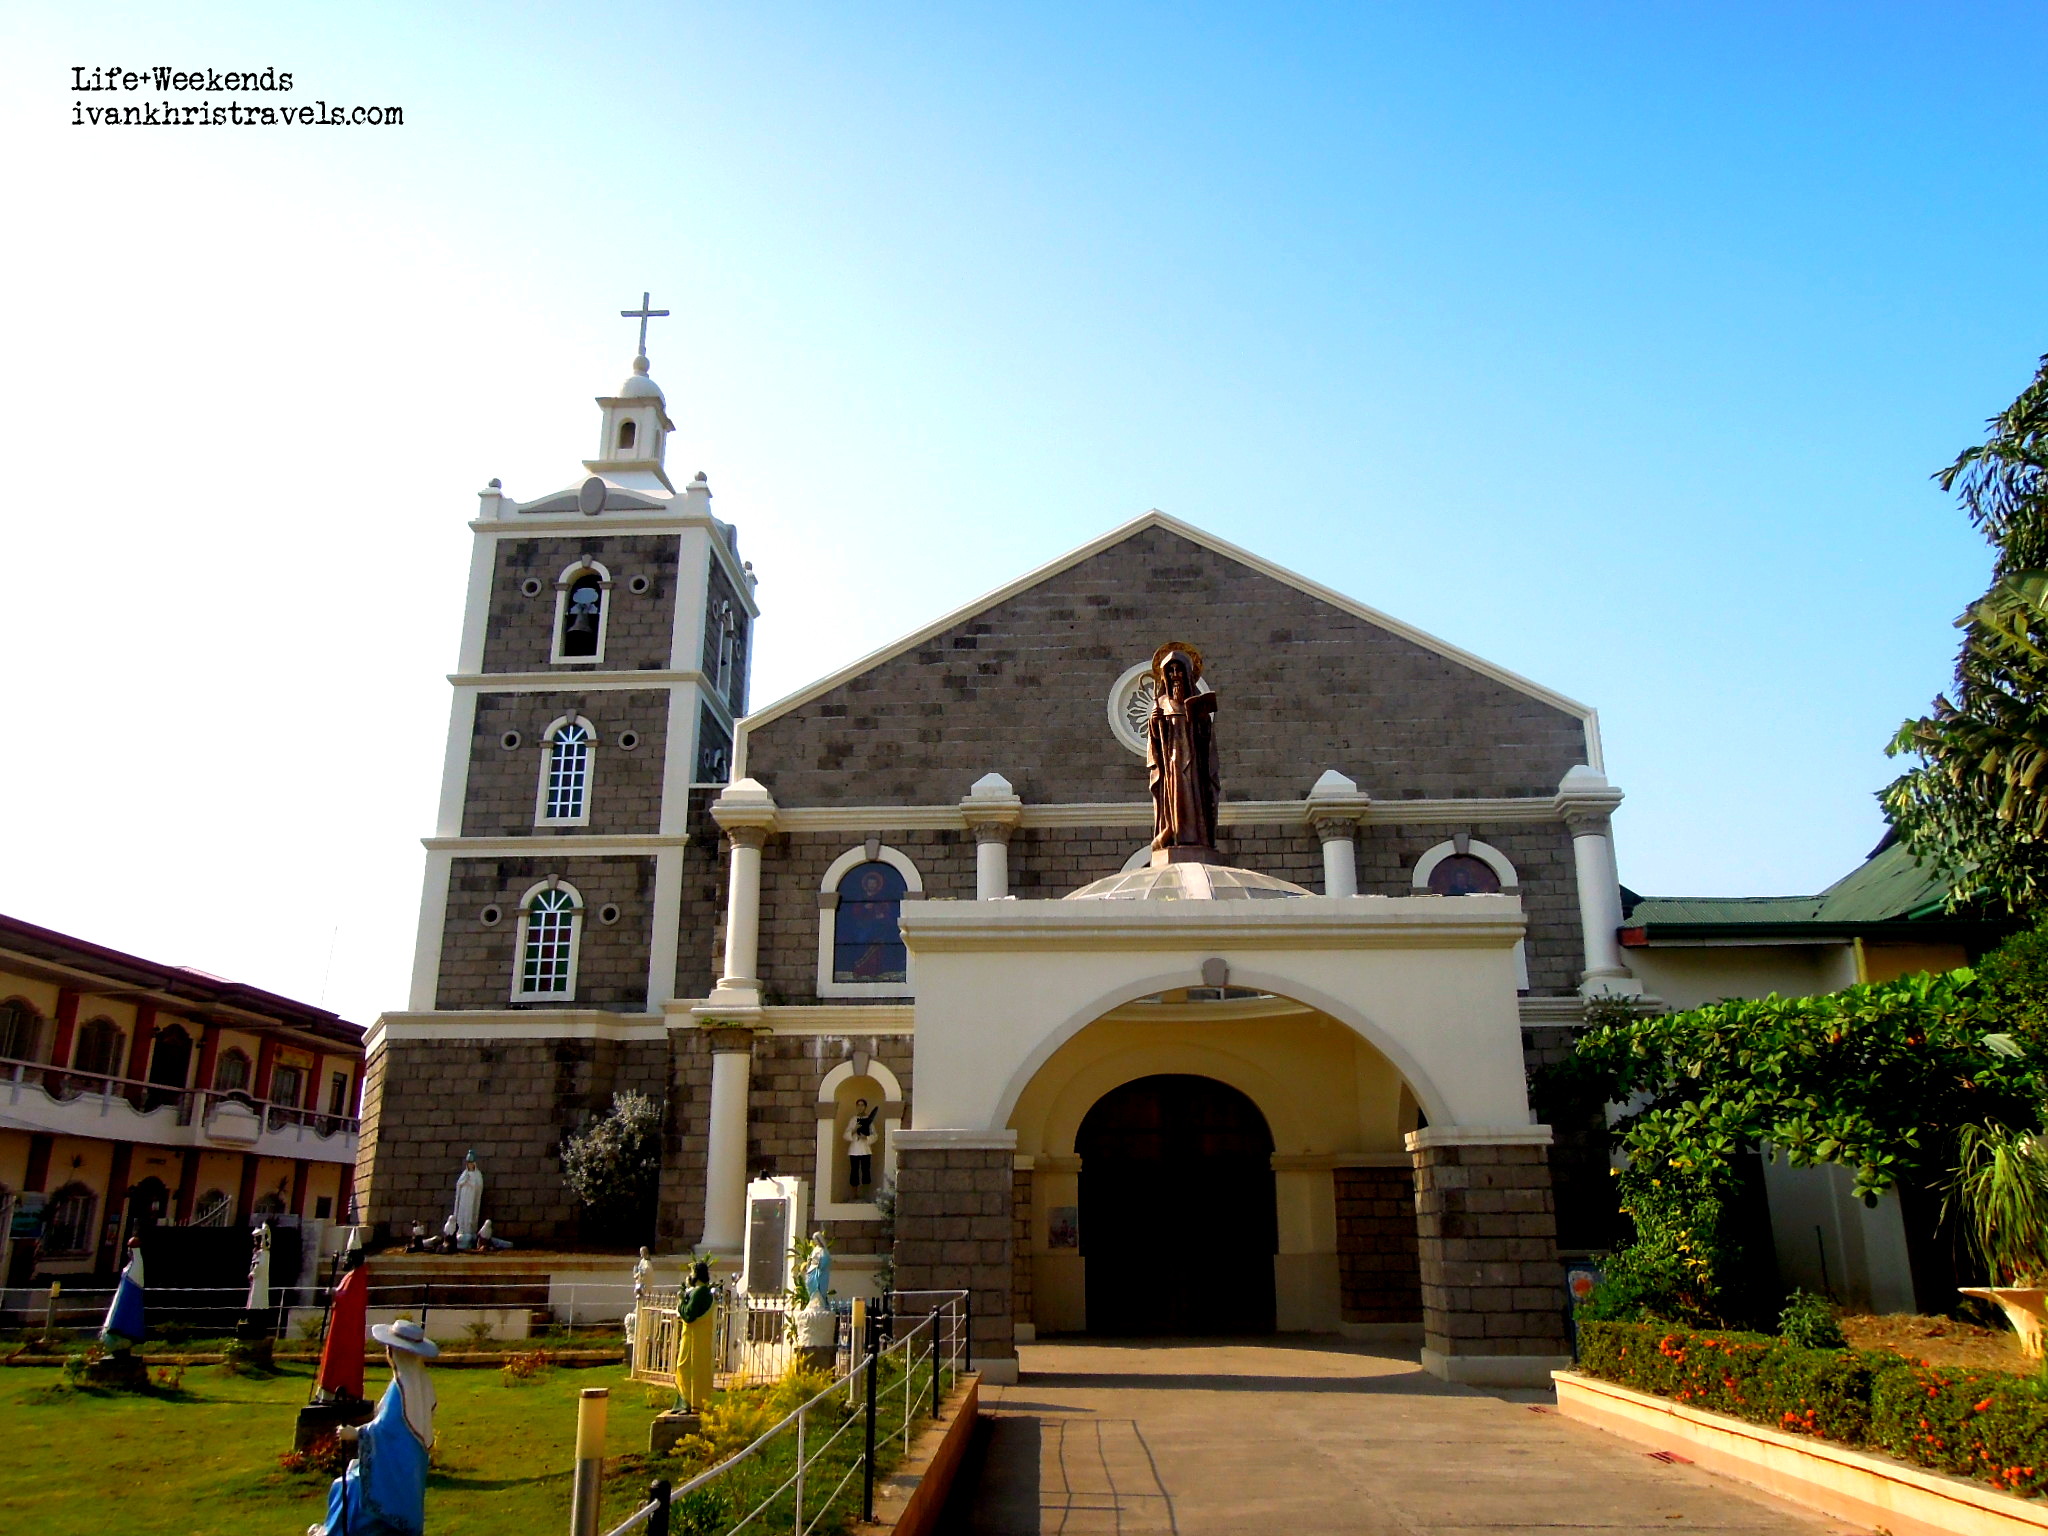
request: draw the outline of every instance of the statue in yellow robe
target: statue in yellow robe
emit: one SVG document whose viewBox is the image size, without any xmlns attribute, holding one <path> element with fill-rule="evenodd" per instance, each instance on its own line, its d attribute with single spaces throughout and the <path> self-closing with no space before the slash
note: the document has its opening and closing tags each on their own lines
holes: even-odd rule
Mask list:
<svg viewBox="0 0 2048 1536">
<path fill-rule="evenodd" d="M 690 1282 L 679 1297 L 680 1333 L 675 1376 L 682 1411 L 701 1412 L 709 1403 L 712 1395 L 715 1365 L 715 1292 L 711 1284 L 709 1264 L 698 1261 L 691 1271 Z"/>
</svg>

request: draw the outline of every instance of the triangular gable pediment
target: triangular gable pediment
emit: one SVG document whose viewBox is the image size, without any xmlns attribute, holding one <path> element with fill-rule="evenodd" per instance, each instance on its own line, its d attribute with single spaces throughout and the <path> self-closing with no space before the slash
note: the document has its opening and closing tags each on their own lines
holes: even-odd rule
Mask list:
<svg viewBox="0 0 2048 1536">
<path fill-rule="evenodd" d="M 1154 509 L 889 643 L 746 717 L 748 727 L 761 725 L 822 696 L 880 664 L 910 651 L 1026 590 L 1152 528 L 1161 528 L 1379 627 L 1546 704 L 1591 722 L 1596 712 L 1588 706 L 1246 550 L 1197 527 Z"/>
</svg>

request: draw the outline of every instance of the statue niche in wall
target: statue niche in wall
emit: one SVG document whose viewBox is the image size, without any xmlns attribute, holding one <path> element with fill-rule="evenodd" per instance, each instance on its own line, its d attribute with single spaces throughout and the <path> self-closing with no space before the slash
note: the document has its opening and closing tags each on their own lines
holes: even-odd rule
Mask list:
<svg viewBox="0 0 2048 1536">
<path fill-rule="evenodd" d="M 1201 691 L 1202 657 L 1193 646 L 1171 641 L 1157 650 L 1153 660 L 1154 699 L 1147 724 L 1147 774 L 1155 815 L 1151 863 L 1156 867 L 1180 862 L 1221 863 L 1214 844 L 1221 785 L 1214 725 L 1219 700 L 1213 691 Z"/>
</svg>

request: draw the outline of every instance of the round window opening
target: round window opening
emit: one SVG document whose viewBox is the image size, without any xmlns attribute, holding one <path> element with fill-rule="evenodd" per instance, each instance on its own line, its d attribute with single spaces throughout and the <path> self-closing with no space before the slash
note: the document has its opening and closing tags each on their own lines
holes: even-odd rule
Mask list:
<svg viewBox="0 0 2048 1536">
<path fill-rule="evenodd" d="M 1141 757 L 1146 756 L 1148 725 L 1155 689 L 1150 660 L 1133 666 L 1121 675 L 1111 689 L 1108 700 L 1108 719 L 1113 735 L 1123 747 Z M 1214 691 L 1205 676 L 1197 685 L 1197 691 L 1205 693 Z"/>
<path fill-rule="evenodd" d="M 620 733 L 617 739 L 617 743 L 622 750 L 631 751 L 637 748 L 640 744 L 640 737 L 635 731 L 627 730 Z"/>
<path fill-rule="evenodd" d="M 501 747 L 506 750 L 516 750 L 522 743 L 522 738 L 520 733 L 516 731 L 506 731 L 500 738 Z"/>
<path fill-rule="evenodd" d="M 629 591 L 637 595 L 646 593 L 650 588 L 651 583 L 645 575 L 634 575 L 628 583 Z"/>
<path fill-rule="evenodd" d="M 538 579 L 530 577 L 522 581 L 520 590 L 525 596 L 530 597 L 538 596 L 542 590 L 542 583 Z"/>
<path fill-rule="evenodd" d="M 606 904 L 599 909 L 598 916 L 600 922 L 607 925 L 616 924 L 619 920 L 621 915 L 620 908 L 615 904 Z"/>
<path fill-rule="evenodd" d="M 502 920 L 503 915 L 502 908 L 497 905 L 493 904 L 484 907 L 479 915 L 481 923 L 488 927 L 498 925 Z"/>
</svg>

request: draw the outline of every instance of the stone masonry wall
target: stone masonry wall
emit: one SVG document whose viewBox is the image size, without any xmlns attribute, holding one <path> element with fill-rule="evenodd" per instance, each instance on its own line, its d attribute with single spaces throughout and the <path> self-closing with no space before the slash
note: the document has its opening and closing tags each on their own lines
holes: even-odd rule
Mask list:
<svg viewBox="0 0 2048 1536">
<path fill-rule="evenodd" d="M 889 1068 L 909 1095 L 912 1083 L 912 1049 L 909 1035 L 757 1035 L 750 1068 L 748 1173 L 803 1177 L 816 1189 L 818 1090 L 826 1075 L 858 1051 Z M 662 1180 L 661 1225 L 664 1239 L 687 1244 L 701 1235 L 708 1135 L 711 1056 L 706 1032 L 692 1027 L 671 1030 L 669 1090 L 673 1106 Z M 882 1250 L 879 1222 L 834 1221 L 823 1223 L 836 1252 L 868 1255 Z"/>
<path fill-rule="evenodd" d="M 662 778 L 670 699 L 666 690 L 566 690 L 558 692 L 480 694 L 471 744 L 462 829 L 464 836 L 550 835 L 568 837 L 596 834 L 655 833 L 660 827 Z M 585 826 L 551 828 L 536 823 L 549 749 L 542 735 L 558 718 L 580 714 L 595 730 Z M 508 732 L 517 732 L 518 744 L 509 748 L 503 744 Z M 621 741 L 629 733 L 638 740 L 629 750 Z"/>
<path fill-rule="evenodd" d="M 900 1151 L 895 1252 L 896 1285 L 903 1290 L 969 1289 L 971 1297 L 974 1356 L 979 1359 L 1014 1359 L 1013 1272 L 1013 1154 L 1007 1149 L 961 1148 L 919 1148 Z"/>
<path fill-rule="evenodd" d="M 1015 1169 L 1013 1174 L 1012 1267 L 1012 1322 L 1027 1322 L 1035 1317 L 1035 1268 L 1033 1257 L 1035 1174 L 1031 1169 Z"/>
<path fill-rule="evenodd" d="M 647 975 L 656 864 L 652 856 L 567 856 L 572 841 L 564 839 L 561 856 L 455 859 L 452 864 L 436 1007 L 440 1009 L 491 1009 L 563 1006 L 553 1000 L 523 1004 L 511 1002 L 515 954 L 519 940 L 518 903 L 534 883 L 556 875 L 574 887 L 583 901 L 574 1006 L 643 1011 L 647 1008 Z M 620 908 L 617 923 L 603 924 L 598 915 L 609 904 Z M 482 914 L 489 905 L 502 913 L 497 924 L 485 924 Z"/>
<path fill-rule="evenodd" d="M 1409 1324 L 1422 1320 L 1422 1306 L 1413 1172 L 1407 1168 L 1343 1167 L 1334 1170 L 1336 1203 L 1341 1317 L 1348 1322 L 1379 1324 Z"/>
<path fill-rule="evenodd" d="M 1429 1146 L 1414 1152 L 1417 1221 L 1425 1347 L 1445 1356 L 1560 1356 L 1566 1354 L 1563 1314 L 1565 1301 L 1545 1147 L 1524 1145 Z"/>
<path fill-rule="evenodd" d="M 1377 799 L 1551 795 L 1565 771 L 1586 757 L 1584 727 L 1577 717 L 1163 528 L 1139 532 L 749 732 L 748 771 L 786 805 L 952 803 L 987 770 L 1002 771 L 1026 802 L 1067 803 L 1142 799 L 1142 768 L 1107 728 L 1106 702 L 1117 677 L 1170 637 L 1198 646 L 1223 704 L 1218 727 L 1225 795 L 1233 800 L 1298 798 L 1325 767 L 1340 767 Z"/>
<path fill-rule="evenodd" d="M 1561 824 L 1474 824 L 1462 827 L 1370 825 L 1358 837 L 1361 893 L 1408 896 L 1419 857 L 1461 830 L 1497 848 L 1514 864 L 1529 925 L 1527 948 L 1532 994 L 1571 993 L 1583 962 L 1570 835 Z M 802 832 L 773 834 L 764 847 L 759 972 L 771 1003 L 808 1003 L 816 1000 L 820 881 L 832 861 L 863 842 L 863 834 Z M 1115 872 L 1148 841 L 1145 829 L 1124 827 L 1019 828 L 1010 840 L 1011 892 L 1021 899 L 1056 899 Z M 1225 860 L 1321 891 L 1323 882 L 1321 844 L 1306 827 L 1262 824 L 1220 828 L 1217 844 Z M 973 899 L 976 849 L 965 831 L 927 829 L 878 833 L 883 843 L 903 851 L 918 868 L 929 899 Z M 721 926 L 727 867 L 722 850 L 714 863 L 708 849 L 691 886 L 697 907 L 685 917 L 686 944 Z M 708 991 L 719 952 L 714 943 L 687 971 Z"/>
<path fill-rule="evenodd" d="M 727 708 L 736 716 L 745 713 L 749 654 L 751 641 L 747 611 L 719 561 L 713 558 L 708 567 L 701 668 L 715 690 L 717 677 L 720 608 L 729 603 L 734 621 L 737 640 L 734 669 L 726 700 Z"/>
<path fill-rule="evenodd" d="M 452 1208 L 454 1183 L 466 1151 L 475 1149 L 485 1178 L 484 1216 L 493 1220 L 495 1234 L 525 1245 L 574 1241 L 579 1235 L 577 1208 L 562 1183 L 559 1158 L 561 1140 L 609 1108 L 614 1092 L 633 1090 L 663 1099 L 665 1047 L 659 1042 L 557 1039 L 486 1042 L 388 1041 L 371 1061 L 365 1082 L 365 1130 L 359 1164 L 359 1186 L 366 1219 L 402 1233 L 416 1219 L 437 1232 Z"/>
<path fill-rule="evenodd" d="M 528 672 L 556 670 L 570 676 L 592 664 L 551 663 L 559 577 L 565 568 L 585 555 L 603 565 L 610 576 L 604 657 L 597 665 L 606 670 L 659 670 L 669 668 L 680 539 L 678 535 L 554 537 L 499 540 L 493 574 L 483 671 L 488 672 Z M 629 587 L 635 575 L 648 577 L 649 590 L 636 595 Z M 529 577 L 541 582 L 539 592 L 529 597 L 520 588 Z"/>
</svg>

